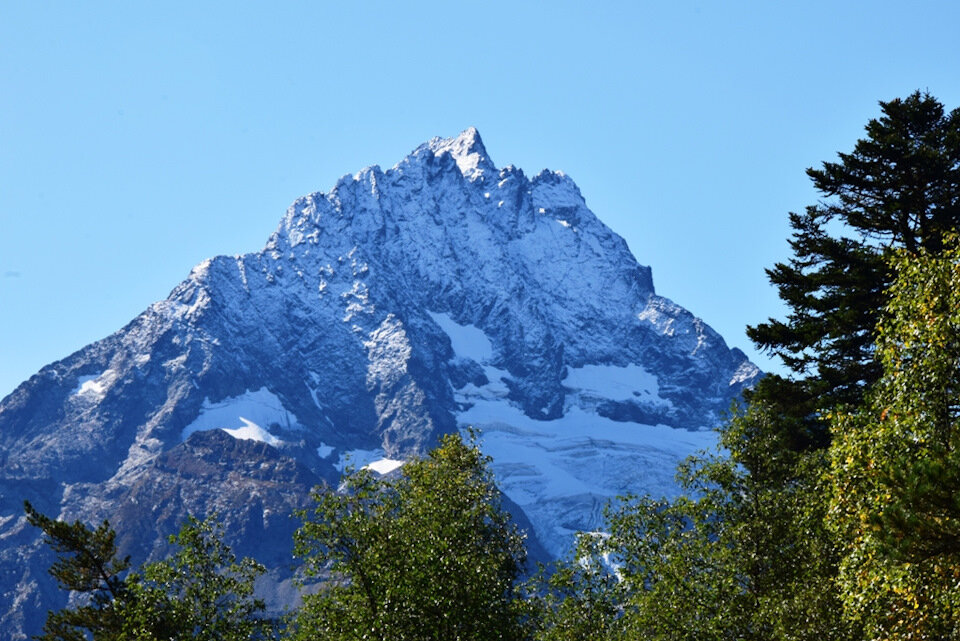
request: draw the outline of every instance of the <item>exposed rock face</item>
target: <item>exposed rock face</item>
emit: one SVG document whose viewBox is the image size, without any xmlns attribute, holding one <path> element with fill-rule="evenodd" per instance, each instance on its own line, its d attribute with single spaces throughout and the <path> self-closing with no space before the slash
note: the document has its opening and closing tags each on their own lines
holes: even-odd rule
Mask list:
<svg viewBox="0 0 960 641">
<path fill-rule="evenodd" d="M 672 494 L 675 461 L 710 442 L 719 415 L 761 372 L 701 320 L 655 293 L 650 269 L 638 264 L 623 241 L 590 212 L 574 182 L 561 173 L 545 171 L 530 179 L 513 166 L 496 169 L 474 129 L 452 139 L 433 139 L 387 172 L 375 166 L 341 179 L 331 192 L 307 195 L 293 203 L 262 252 L 204 261 L 170 294 L 113 335 L 43 369 L 0 402 L 0 592 L 8 608 L 0 614 L 0 627 L 16 639 L 39 630 L 47 610 L 65 602 L 44 573 L 51 559 L 22 515 L 23 498 L 48 514 L 93 522 L 109 518 L 136 562 L 166 552 L 165 538 L 189 515 L 217 511 L 226 521 L 230 545 L 272 566 L 271 580 L 281 587 L 289 577 L 293 509 L 307 505 L 311 486 L 336 483 L 346 461 L 385 470 L 430 448 L 441 434 L 471 425 L 478 429 L 502 489 L 549 554 L 562 554 L 575 530 L 596 528 L 604 500 L 625 491 Z"/>
</svg>

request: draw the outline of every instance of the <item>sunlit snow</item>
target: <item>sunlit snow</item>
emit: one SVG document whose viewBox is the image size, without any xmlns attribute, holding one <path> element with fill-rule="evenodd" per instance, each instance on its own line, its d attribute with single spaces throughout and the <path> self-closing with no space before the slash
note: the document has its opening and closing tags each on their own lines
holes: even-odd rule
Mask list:
<svg viewBox="0 0 960 641">
<path fill-rule="evenodd" d="M 429 312 L 431 317 L 450 339 L 453 350 L 458 357 L 474 360 L 478 363 L 483 364 L 491 360 L 494 354 L 493 346 L 490 340 L 482 330 L 472 325 L 461 325 L 457 323 L 447 314 Z"/>
<path fill-rule="evenodd" d="M 386 458 L 382 458 L 375 461 L 371 462 L 364 466 L 364 469 L 369 469 L 381 475 L 385 475 L 397 469 L 403 465 L 406 461 Z"/>
<path fill-rule="evenodd" d="M 731 385 L 741 384 L 754 378 L 760 374 L 760 369 L 752 363 L 748 361 L 744 361 L 735 372 L 729 383 Z"/>
<path fill-rule="evenodd" d="M 549 421 L 531 419 L 505 399 L 497 400 L 475 400 L 470 408 L 458 415 L 458 423 L 463 427 L 472 426 L 480 431 L 482 451 L 493 458 L 492 467 L 500 488 L 525 511 L 545 546 L 554 554 L 562 554 L 570 544 L 573 532 L 601 527 L 603 506 L 610 498 L 643 488 L 654 496 L 675 496 L 678 490 L 674 478 L 675 463 L 699 450 L 712 447 L 716 439 L 714 432 L 678 430 L 667 426 L 617 422 L 572 406 L 562 417 Z"/>
<path fill-rule="evenodd" d="M 238 418 L 243 423 L 242 427 L 233 429 L 221 428 L 234 438 L 258 441 L 267 443 L 271 445 L 276 445 L 282 442 L 259 425 L 241 416 Z"/>
<path fill-rule="evenodd" d="M 71 394 L 75 395 L 92 392 L 99 394 L 102 390 L 102 386 L 97 381 L 98 375 L 92 375 L 88 376 L 83 376 L 79 378 L 78 385 Z"/>
<path fill-rule="evenodd" d="M 238 397 L 230 397 L 214 403 L 205 398 L 199 416 L 182 430 L 182 439 L 186 440 L 193 432 L 215 429 L 222 429 L 235 438 L 261 441 L 273 445 L 280 443 L 279 439 L 271 434 L 266 428 L 275 424 L 286 429 L 295 429 L 299 427 L 296 417 L 284 408 L 279 398 L 264 387 L 254 391 L 248 391 Z"/>
<path fill-rule="evenodd" d="M 401 467 L 406 461 L 386 458 L 383 449 L 366 450 L 362 449 L 354 449 L 341 454 L 334 467 L 342 473 L 349 468 L 356 469 L 368 469 L 380 475 L 385 475 Z"/>
<path fill-rule="evenodd" d="M 112 369 L 108 369 L 98 375 L 79 376 L 78 384 L 76 388 L 72 391 L 72 395 L 90 398 L 102 398 L 106 390 L 116 379 L 117 372 Z"/>
<path fill-rule="evenodd" d="M 603 505 L 614 497 L 642 488 L 656 496 L 675 496 L 678 490 L 674 477 L 676 463 L 695 452 L 713 446 L 717 438 L 713 432 L 681 430 L 664 425 L 649 425 L 613 421 L 569 401 L 562 417 L 546 421 L 531 418 L 507 399 L 507 389 L 501 380 L 510 374 L 488 364 L 495 352 L 489 337 L 476 326 L 456 324 L 448 314 L 431 313 L 431 317 L 447 334 L 457 358 L 469 358 L 483 365 L 490 383 L 479 387 L 471 383 L 456 391 L 455 397 L 466 408 L 457 415 L 459 426 L 479 429 L 483 452 L 493 458 L 492 468 L 502 491 L 525 511 L 544 546 L 558 556 L 568 549 L 575 531 L 592 531 L 601 526 Z M 618 366 L 589 364 L 578 368 L 568 368 L 563 384 L 570 400 L 582 397 L 669 405 L 669 401 L 660 398 L 657 378 L 639 365 Z"/>
<path fill-rule="evenodd" d="M 485 150 L 479 142 L 479 135 L 475 127 L 470 127 L 455 138 L 445 139 L 436 138 L 429 143 L 435 154 L 438 157 L 449 153 L 454 159 L 463 176 L 469 179 L 473 179 L 484 175 L 484 167 L 489 165 L 490 161 L 485 154 Z"/>
<path fill-rule="evenodd" d="M 360 469 L 375 461 L 382 459 L 385 453 L 382 449 L 369 450 L 359 449 L 355 449 L 341 453 L 334 467 L 342 473 L 348 468 Z"/>
</svg>

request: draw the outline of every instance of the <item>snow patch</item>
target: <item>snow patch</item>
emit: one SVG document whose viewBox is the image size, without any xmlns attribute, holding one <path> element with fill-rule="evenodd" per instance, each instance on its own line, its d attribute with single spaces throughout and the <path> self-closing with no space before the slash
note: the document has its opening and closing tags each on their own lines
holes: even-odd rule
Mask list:
<svg viewBox="0 0 960 641">
<path fill-rule="evenodd" d="M 295 416 L 284 408 L 279 398 L 264 387 L 254 391 L 248 391 L 239 396 L 227 398 L 214 403 L 205 398 L 199 414 L 196 419 L 183 429 L 181 437 L 185 441 L 193 432 L 222 429 L 235 438 L 255 440 L 274 445 L 282 443 L 263 426 L 278 425 L 286 429 L 298 429 L 300 426 Z"/>
<path fill-rule="evenodd" d="M 337 463 L 333 466 L 341 473 L 345 472 L 349 466 L 354 469 L 366 469 L 383 476 L 403 466 L 406 461 L 386 458 L 383 449 L 366 450 L 362 449 L 354 449 L 341 454 Z"/>
<path fill-rule="evenodd" d="M 259 425 L 241 416 L 238 419 L 243 423 L 243 426 L 235 429 L 221 428 L 231 436 L 236 439 L 241 440 L 252 440 L 266 443 L 270 445 L 277 445 L 282 442 Z"/>
<path fill-rule="evenodd" d="M 660 403 L 670 403 L 659 397 L 659 388 L 657 378 L 641 366 L 632 364 L 624 367 L 604 365 L 588 365 L 578 368 L 567 368 L 567 376 L 563 382 L 564 387 L 570 390 L 610 400 L 623 401 L 639 399 L 646 400 L 654 400 Z"/>
<path fill-rule="evenodd" d="M 115 381 L 118 373 L 112 369 L 108 369 L 100 374 L 84 376 L 79 377 L 77 386 L 72 392 L 72 396 L 81 396 L 90 399 L 102 399 L 106 391 Z"/>
<path fill-rule="evenodd" d="M 482 330 L 472 325 L 462 325 L 457 323 L 447 314 L 428 312 L 432 319 L 449 337 L 455 355 L 460 358 L 473 360 L 480 364 L 486 363 L 492 360 L 494 356 L 494 350 L 492 342 Z"/>
<path fill-rule="evenodd" d="M 325 406 L 320 400 L 319 394 L 321 391 L 322 377 L 315 372 L 311 371 L 307 373 L 313 385 L 307 385 L 311 397 L 316 407 L 322 411 L 325 411 Z M 324 420 L 329 424 L 333 425 L 328 417 L 324 416 Z"/>
<path fill-rule="evenodd" d="M 397 469 L 403 465 L 406 461 L 386 458 L 382 458 L 371 462 L 364 466 L 363 469 L 368 469 L 373 471 L 382 476 L 387 474 Z"/>
<path fill-rule="evenodd" d="M 334 466 L 338 471 L 342 473 L 349 467 L 360 469 L 364 468 L 369 464 L 381 459 L 385 458 L 385 452 L 381 449 L 368 450 L 362 449 L 355 449 L 344 452 L 339 456 L 338 461 Z"/>
<path fill-rule="evenodd" d="M 335 448 L 334 446 L 326 445 L 325 443 L 321 442 L 320 446 L 315 449 L 319 457 L 326 459 L 334 452 Z"/>
<path fill-rule="evenodd" d="M 73 390 L 72 394 L 75 395 L 92 392 L 99 393 L 103 390 L 96 380 L 100 375 L 90 375 L 88 376 L 81 376 L 78 381 L 78 386 Z"/>
<path fill-rule="evenodd" d="M 531 419 L 506 399 L 474 395 L 470 400 L 472 405 L 456 417 L 461 428 L 472 427 L 480 431 L 482 451 L 493 458 L 492 468 L 499 488 L 528 515 L 540 539 L 552 553 L 560 555 L 568 549 L 576 532 L 595 530 L 603 525 L 602 508 L 613 497 L 642 489 L 655 496 L 677 496 L 679 489 L 674 479 L 675 466 L 680 460 L 717 442 L 713 431 L 686 431 L 667 426 L 617 422 L 578 407 L 569 407 L 563 417 L 548 421 Z"/>
</svg>

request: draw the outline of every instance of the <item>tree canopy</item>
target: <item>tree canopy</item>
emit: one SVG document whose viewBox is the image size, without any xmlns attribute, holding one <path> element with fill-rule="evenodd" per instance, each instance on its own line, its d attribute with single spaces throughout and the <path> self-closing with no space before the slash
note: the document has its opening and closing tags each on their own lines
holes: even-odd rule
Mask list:
<svg viewBox="0 0 960 641">
<path fill-rule="evenodd" d="M 487 462 L 476 446 L 465 444 L 458 435 L 447 435 L 427 458 L 406 463 L 396 478 L 378 478 L 365 469 L 349 474 L 338 492 L 315 493 L 316 508 L 300 515 L 304 521 L 296 536 L 296 551 L 309 575 L 329 575 L 330 581 L 319 593 L 305 596 L 295 622 L 296 638 L 414 640 L 522 639 L 522 610 L 516 587 L 525 559 L 522 537 L 503 508 Z"/>
<path fill-rule="evenodd" d="M 810 415 L 820 409 L 861 402 L 865 389 L 879 378 L 881 369 L 874 357 L 875 329 L 891 278 L 884 257 L 889 250 L 902 249 L 913 255 L 922 250 L 935 254 L 942 249 L 944 236 L 960 226 L 960 110 L 947 111 L 933 96 L 918 91 L 905 98 L 880 103 L 882 115 L 866 124 L 866 137 L 857 141 L 851 153 L 839 153 L 839 162 L 824 162 L 821 168 L 806 171 L 824 199 L 801 214 L 790 213 L 792 258 L 766 271 L 789 311 L 785 320 L 772 319 L 748 329 L 748 335 L 758 346 L 779 357 L 796 376 L 793 380 L 768 376 L 754 393 L 768 402 L 776 402 L 795 415 Z"/>
<path fill-rule="evenodd" d="M 864 629 L 866 639 L 960 638 L 960 594 L 955 590 L 960 573 L 960 367 L 960 252 L 952 248 L 932 255 L 922 248 L 917 256 L 901 252 L 893 261 L 895 277 L 879 329 L 878 355 L 884 372 L 862 407 L 832 415 L 835 440 L 832 449 L 830 524 L 844 550 L 839 576 L 845 612 Z"/>
<path fill-rule="evenodd" d="M 820 524 L 824 507 L 808 489 L 808 470 L 799 463 L 800 456 L 774 440 L 779 433 L 768 426 L 777 415 L 757 403 L 739 410 L 720 430 L 721 449 L 686 460 L 677 473 L 684 495 L 670 501 L 644 496 L 623 498 L 608 509 L 605 535 L 585 534 L 575 555 L 564 563 L 552 582 L 554 590 L 547 598 L 543 640 L 646 639 L 653 641 L 699 641 L 705 639 L 738 639 L 762 641 L 781 639 L 851 639 L 831 579 L 837 553 Z M 586 621 L 595 622 L 584 631 Z"/>
<path fill-rule="evenodd" d="M 170 541 L 178 550 L 169 558 L 144 565 L 131 572 L 129 558 L 118 559 L 114 531 L 106 521 L 93 530 L 78 520 L 71 524 L 42 515 L 26 502 L 25 508 L 29 522 L 43 530 L 46 541 L 58 556 L 49 571 L 61 588 L 79 594 L 79 602 L 49 614 L 40 641 L 182 641 L 189 639 L 225 641 L 254 641 L 272 638 L 274 631 L 272 624 L 262 617 L 263 603 L 253 597 L 254 580 L 265 570 L 250 558 L 238 561 L 222 540 L 222 530 L 213 516 L 201 522 L 192 517 Z"/>
<path fill-rule="evenodd" d="M 119 613 L 124 621 L 124 639 L 148 641 L 255 641 L 272 638 L 273 626 L 264 616 L 264 602 L 254 597 L 254 582 L 266 571 L 262 565 L 250 558 L 238 560 L 223 540 L 222 527 L 214 516 L 201 521 L 191 516 L 170 542 L 176 546 L 176 552 L 169 558 L 144 565 L 140 571 L 130 576 L 127 582 L 131 597 Z"/>
<path fill-rule="evenodd" d="M 93 530 L 78 520 L 72 523 L 53 519 L 38 512 L 28 501 L 23 504 L 29 522 L 43 531 L 45 541 L 57 555 L 57 559 L 48 571 L 56 580 L 60 588 L 81 595 L 82 604 L 50 613 L 44 627 L 43 634 L 38 638 L 42 641 L 78 641 L 87 639 L 89 634 L 95 640 L 121 639 L 123 620 L 120 610 L 131 597 L 126 580 L 126 573 L 130 565 L 129 558 L 118 558 L 115 533 L 106 520 Z"/>
</svg>

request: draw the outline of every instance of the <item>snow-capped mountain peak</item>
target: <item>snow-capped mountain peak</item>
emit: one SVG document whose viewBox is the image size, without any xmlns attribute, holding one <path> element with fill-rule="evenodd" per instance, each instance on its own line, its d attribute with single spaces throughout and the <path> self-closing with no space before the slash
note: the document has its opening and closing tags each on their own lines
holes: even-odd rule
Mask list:
<svg viewBox="0 0 960 641">
<path fill-rule="evenodd" d="M 713 441 L 712 428 L 731 400 L 760 376 L 758 369 L 699 318 L 654 292 L 651 269 L 636 262 L 625 242 L 591 212 L 573 180 L 561 172 L 543 171 L 530 178 L 513 165 L 497 170 L 474 127 L 453 138 L 434 138 L 385 172 L 376 165 L 342 177 L 332 189 L 295 200 L 261 252 L 204 260 L 173 292 L 111 336 L 46 367 L 0 402 L 0 576 L 13 577 L 0 590 L 19 606 L 0 616 L 0 628 L 26 630 L 24 617 L 37 617 L 56 604 L 39 595 L 55 595 L 47 581 L 39 539 L 21 518 L 23 497 L 47 513 L 93 521 L 111 518 L 127 551 L 139 559 L 164 552 L 166 538 L 188 514 L 223 514 L 235 549 L 269 564 L 278 583 L 289 580 L 290 510 L 303 506 L 312 484 L 337 485 L 347 461 L 389 474 L 404 460 L 425 453 L 442 433 L 476 427 L 502 490 L 547 555 L 564 552 L 576 531 L 596 528 L 604 501 L 625 491 L 672 494 L 675 462 Z"/>
<path fill-rule="evenodd" d="M 469 180 L 474 181 L 486 177 L 496 176 L 497 169 L 489 158 L 479 133 L 475 127 L 470 127 L 453 138 L 435 138 L 420 148 L 430 150 L 437 157 L 448 155 L 452 157 L 463 176 Z"/>
</svg>

